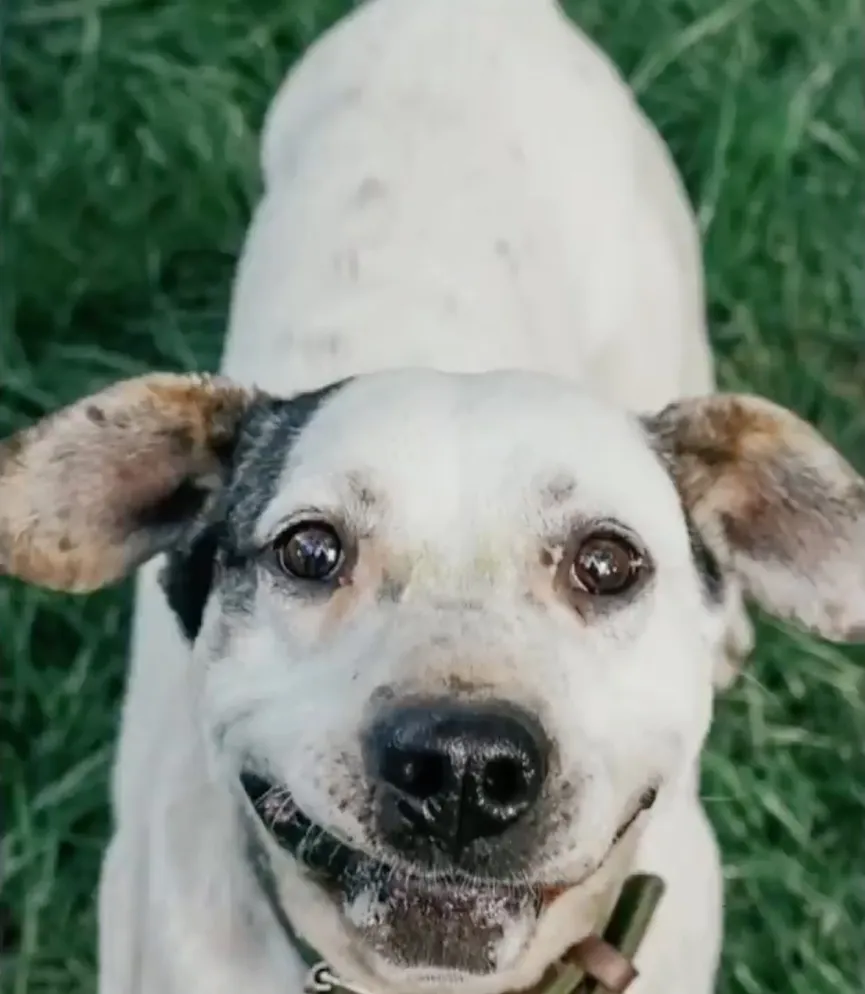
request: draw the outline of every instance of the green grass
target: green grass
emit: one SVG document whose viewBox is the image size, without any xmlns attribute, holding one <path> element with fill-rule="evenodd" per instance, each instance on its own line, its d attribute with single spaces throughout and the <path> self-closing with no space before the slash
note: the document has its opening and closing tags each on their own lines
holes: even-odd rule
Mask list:
<svg viewBox="0 0 865 994">
<path fill-rule="evenodd" d="M 0 335 L 0 435 L 115 377 L 152 367 L 209 368 L 217 362 L 229 280 L 257 184 L 256 141 L 264 106 L 287 64 L 349 3 L 304 0 L 12 0 L 2 54 L 5 89 L 0 112 L 5 127 Z M 617 59 L 676 155 L 704 227 L 713 331 L 725 386 L 762 391 L 816 421 L 861 468 L 865 468 L 863 141 L 861 6 L 855 0 L 579 0 L 568 7 Z M 721 991 L 725 994 L 859 994 L 865 915 L 865 770 L 863 764 L 862 652 L 838 649 L 763 623 L 760 650 L 746 678 L 721 702 L 706 768 L 705 794 L 725 851 L 728 903 L 727 939 Z M 122 684 L 130 589 L 79 599 L 50 596 L 8 582 L 0 586 L 0 759 L 4 805 L 3 994 L 75 994 L 94 991 L 94 896 L 99 860 L 108 827 L 106 786 Z"/>
</svg>

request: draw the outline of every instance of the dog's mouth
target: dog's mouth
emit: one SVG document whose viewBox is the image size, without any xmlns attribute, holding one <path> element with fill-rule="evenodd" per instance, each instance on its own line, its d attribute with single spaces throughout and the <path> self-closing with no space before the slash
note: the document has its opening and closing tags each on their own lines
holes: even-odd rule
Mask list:
<svg viewBox="0 0 865 994">
<path fill-rule="evenodd" d="M 242 786 L 260 820 L 281 849 L 292 856 L 323 884 L 333 888 L 348 889 L 350 884 L 360 877 L 371 880 L 377 877 L 384 879 L 392 875 L 392 869 L 387 863 L 351 846 L 326 829 L 312 822 L 298 807 L 287 790 L 252 773 L 244 772 L 241 776 Z"/>
<path fill-rule="evenodd" d="M 336 904 L 349 926 L 359 935 L 363 945 L 397 966 L 433 968 L 479 974 L 505 968 L 530 938 L 544 908 L 560 894 L 584 881 L 549 885 L 471 877 L 458 871 L 433 873 L 396 863 L 356 848 L 313 821 L 299 809 L 286 788 L 247 771 L 241 775 L 241 784 L 261 823 L 279 847 L 301 864 Z M 655 801 L 656 789 L 647 790 L 612 838 L 603 863 L 639 817 Z"/>
</svg>

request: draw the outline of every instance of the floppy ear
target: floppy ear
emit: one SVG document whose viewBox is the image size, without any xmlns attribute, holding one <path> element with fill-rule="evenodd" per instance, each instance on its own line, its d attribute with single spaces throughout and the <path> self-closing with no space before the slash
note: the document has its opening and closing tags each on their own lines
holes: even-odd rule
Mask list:
<svg viewBox="0 0 865 994">
<path fill-rule="evenodd" d="M 739 395 L 717 395 L 673 404 L 646 422 L 675 481 L 685 507 L 709 546 L 721 544 L 749 594 L 770 612 L 798 622 L 829 639 L 856 641 L 865 638 L 865 482 L 817 431 L 790 412 L 761 398 Z"/>
<path fill-rule="evenodd" d="M 240 420 L 255 395 L 225 380 L 197 375 L 157 374 L 121 382 L 50 416 L 0 444 L 0 571 L 52 589 L 81 592 L 95 589 L 117 580 L 176 540 L 224 479 Z"/>
</svg>

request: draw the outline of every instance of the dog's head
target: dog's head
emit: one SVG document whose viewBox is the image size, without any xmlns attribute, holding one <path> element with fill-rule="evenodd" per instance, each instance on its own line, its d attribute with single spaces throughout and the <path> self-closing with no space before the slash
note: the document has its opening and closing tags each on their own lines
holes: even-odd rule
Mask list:
<svg viewBox="0 0 865 994">
<path fill-rule="evenodd" d="M 710 721 L 713 662 L 722 636 L 726 576 L 734 577 L 768 609 L 837 639 L 857 638 L 865 621 L 865 483 L 819 435 L 791 414 L 757 398 L 723 395 L 676 404 L 655 416 L 639 417 L 609 408 L 569 383 L 528 373 L 466 375 L 406 370 L 363 377 L 287 401 L 245 390 L 217 378 L 156 376 L 125 382 L 46 419 L 0 447 L 0 570 L 49 587 L 83 592 L 116 580 L 159 551 L 169 553 L 165 591 L 191 644 L 206 742 L 256 834 L 274 853 L 273 873 L 295 874 L 376 969 L 398 978 L 505 971 L 534 935 L 550 896 L 591 879 L 639 824 L 656 796 L 693 768 Z"/>
</svg>

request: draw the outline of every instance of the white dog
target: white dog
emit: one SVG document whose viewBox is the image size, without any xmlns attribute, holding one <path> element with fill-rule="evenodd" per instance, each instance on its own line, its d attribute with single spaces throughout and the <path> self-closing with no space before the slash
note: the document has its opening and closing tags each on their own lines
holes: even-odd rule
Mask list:
<svg viewBox="0 0 865 994">
<path fill-rule="evenodd" d="M 116 826 L 101 881 L 100 994 L 300 994 L 306 970 L 292 928 L 351 986 L 379 994 L 503 994 L 531 987 L 569 946 L 600 929 L 629 873 L 661 874 L 668 888 L 637 957 L 632 994 L 705 994 L 712 989 L 721 937 L 721 867 L 697 793 L 698 765 L 716 686 L 748 651 L 750 632 L 738 590 L 833 639 L 857 638 L 865 618 L 865 484 L 827 443 L 791 414 L 752 397 L 714 396 L 695 225 L 670 157 L 607 59 L 571 26 L 552 0 L 372 0 L 312 48 L 274 100 L 262 142 L 266 189 L 240 262 L 222 379 L 157 375 L 119 384 L 28 429 L 0 449 L 0 569 L 48 587 L 82 591 L 110 583 L 160 553 L 143 571 L 114 791 Z"/>
</svg>

